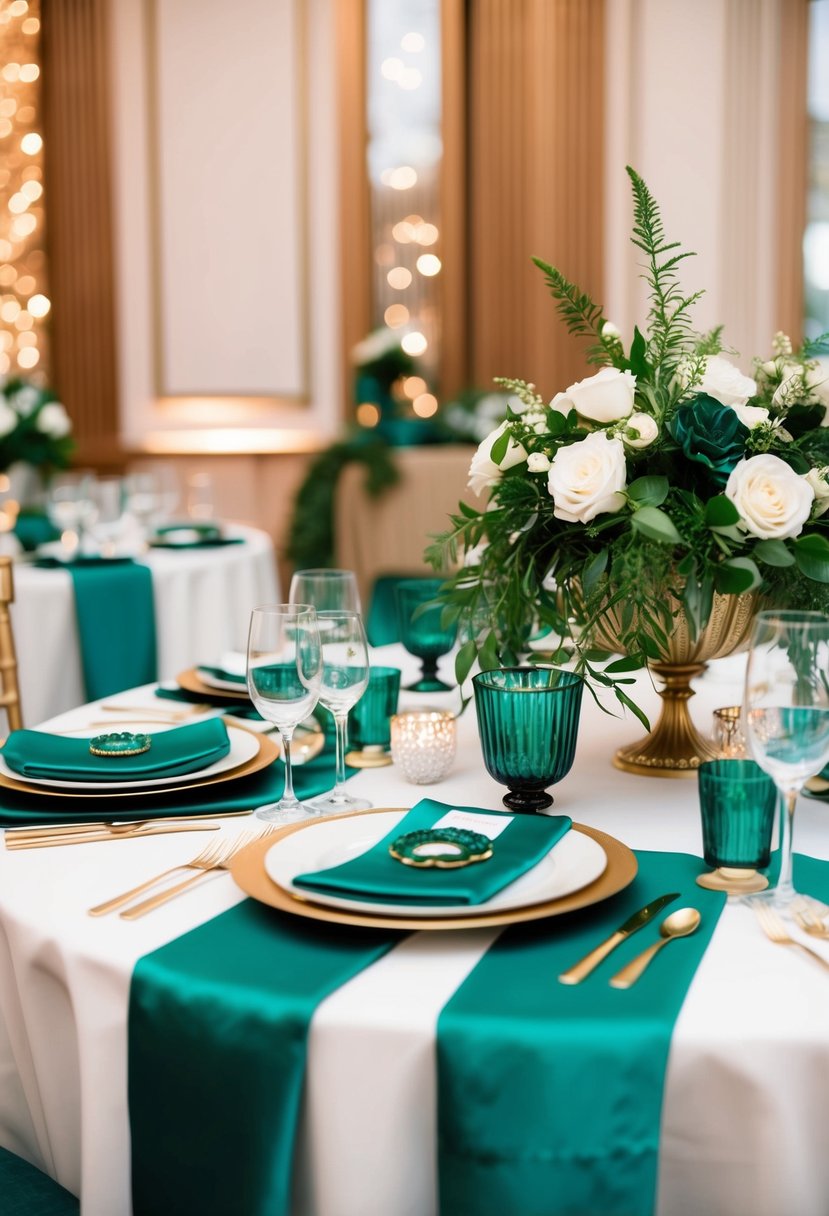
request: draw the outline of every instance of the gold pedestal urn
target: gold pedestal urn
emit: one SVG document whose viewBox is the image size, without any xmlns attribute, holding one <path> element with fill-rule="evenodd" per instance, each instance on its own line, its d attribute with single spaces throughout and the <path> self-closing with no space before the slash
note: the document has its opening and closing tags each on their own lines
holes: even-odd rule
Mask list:
<svg viewBox="0 0 829 1216">
<path fill-rule="evenodd" d="M 704 630 L 692 640 L 683 607 L 677 603 L 667 656 L 662 660 L 648 662 L 649 669 L 663 687 L 657 689 L 662 700 L 661 714 L 651 733 L 642 740 L 617 750 L 613 762 L 618 769 L 645 776 L 694 777 L 699 764 L 714 757 L 714 746 L 696 730 L 689 713 L 688 702 L 694 694 L 690 681 L 702 674 L 708 662 L 745 649 L 748 644 L 757 604 L 757 595 L 751 593 L 739 596 L 715 595 L 710 618 Z M 595 635 L 596 644 L 619 653 L 619 611 L 615 609 L 605 615 Z"/>
</svg>

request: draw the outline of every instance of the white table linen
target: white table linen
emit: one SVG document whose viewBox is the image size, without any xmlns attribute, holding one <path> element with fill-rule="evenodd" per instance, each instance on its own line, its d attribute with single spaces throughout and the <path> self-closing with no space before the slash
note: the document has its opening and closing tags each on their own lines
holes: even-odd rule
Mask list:
<svg viewBox="0 0 829 1216">
<path fill-rule="evenodd" d="M 151 549 L 138 560 L 151 568 L 156 619 L 159 680 L 171 679 L 188 666 L 217 657 L 225 650 L 245 648 L 251 608 L 257 603 L 276 602 L 280 595 L 272 540 L 265 532 L 236 525 L 225 528 L 228 535 L 243 537 L 244 544 L 211 548 Z M 22 560 L 14 565 L 15 602 L 10 609 L 17 652 L 24 723 L 29 726 L 84 703 L 85 699 L 72 581 L 69 573 L 60 569 L 39 569 Z"/>
<path fill-rule="evenodd" d="M 86 908 L 197 851 L 189 834 L 17 853 L 0 850 L 0 1142 L 37 1161 L 82 1197 L 82 1216 L 129 1216 L 126 1013 L 131 972 L 138 958 L 244 898 L 226 875 L 212 876 L 186 895 L 138 922 L 88 918 Z M 764 939 L 749 910 L 733 902 L 726 907 L 675 1025 L 666 1079 L 659 1178 L 658 1216 L 825 1216 L 829 1184 L 829 1123 L 823 1115 L 829 1059 L 829 979 L 815 964 Z M 499 931 L 414 934 L 323 1002 L 312 1021 L 296 1176 L 294 1216 L 429 1216 L 436 1214 L 435 1026 L 440 1010 Z M 555 790 L 555 809 L 616 836 L 632 847 L 701 853 L 696 781 L 641 778 L 619 773 L 610 764 L 613 748 L 637 736 L 638 723 L 603 716 L 586 693 L 574 770 Z M 436 786 L 412 787 L 392 768 L 362 771 L 348 784 L 379 806 L 409 806 L 424 794 L 452 803 L 500 808 L 503 789 L 488 777 L 481 760 L 473 707 L 459 722 L 459 753 L 450 777 Z M 712 708 L 736 701 L 740 665 L 728 660 L 701 680 L 691 709 L 700 727 L 709 728 Z M 797 811 L 795 849 L 829 858 L 827 809 L 804 800 Z M 383 648 L 376 661 L 398 663 L 410 677 L 414 664 L 399 648 Z M 451 697 L 402 695 L 402 705 L 453 701 Z M 55 725 L 76 725 L 95 712 L 88 708 L 63 716 Z M 227 835 L 251 826 L 243 819 L 225 821 Z M 656 699 L 642 680 L 638 693 L 651 709 Z M 809 942 L 829 959 L 829 943 Z"/>
</svg>

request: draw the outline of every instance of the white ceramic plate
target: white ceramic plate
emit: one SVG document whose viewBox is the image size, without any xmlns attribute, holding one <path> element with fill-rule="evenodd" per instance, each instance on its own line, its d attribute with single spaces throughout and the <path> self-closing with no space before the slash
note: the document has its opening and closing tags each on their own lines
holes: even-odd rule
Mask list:
<svg viewBox="0 0 829 1216">
<path fill-rule="evenodd" d="M 243 696 L 247 696 L 247 686 L 245 681 L 231 680 L 224 680 L 213 675 L 202 667 L 196 667 L 195 670 L 199 680 L 207 687 L 223 691 L 229 691 Z"/>
<path fill-rule="evenodd" d="M 295 886 L 292 880 L 299 874 L 334 866 L 365 852 L 402 820 L 407 811 L 388 811 L 363 818 L 356 816 L 319 822 L 306 830 L 289 835 L 274 843 L 265 855 L 265 869 L 272 881 L 292 895 L 320 905 L 387 916 L 428 918 L 433 917 L 479 916 L 514 909 L 563 897 L 591 883 L 603 873 L 607 864 L 606 852 L 595 840 L 579 832 L 569 831 L 539 863 L 489 900 L 475 905 L 456 904 L 430 907 L 348 899 Z"/>
<path fill-rule="evenodd" d="M 208 778 L 238 767 L 254 757 L 259 751 L 258 737 L 243 729 L 227 726 L 231 749 L 227 755 L 212 764 L 185 774 L 163 777 L 148 777 L 142 780 L 120 781 L 69 781 L 29 777 L 15 771 L 6 764 L 0 751 L 0 773 L 15 780 L 34 786 L 80 790 L 86 789 L 100 793 L 108 791 L 155 786 L 180 785 L 198 779 Z M 113 724 L 113 729 L 144 731 L 148 733 L 155 733 L 171 727 L 158 725 L 147 732 L 147 725 L 119 721 Z M 84 728 L 88 736 L 103 733 L 100 729 Z M 83 737 L 83 731 L 79 728 L 78 737 Z"/>
</svg>

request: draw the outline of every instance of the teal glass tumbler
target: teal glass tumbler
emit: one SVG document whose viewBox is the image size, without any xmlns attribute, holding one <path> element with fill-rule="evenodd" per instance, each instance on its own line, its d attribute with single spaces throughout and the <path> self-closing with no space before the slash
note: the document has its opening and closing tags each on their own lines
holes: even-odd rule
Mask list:
<svg viewBox="0 0 829 1216">
<path fill-rule="evenodd" d="M 379 767 L 393 763 L 390 752 L 390 719 L 397 711 L 401 678 L 401 670 L 391 667 L 370 667 L 368 688 L 349 713 L 348 724 L 348 737 L 356 748 L 346 756 L 346 762 L 352 767 Z"/>
<path fill-rule="evenodd" d="M 575 755 L 583 687 L 582 678 L 571 671 L 552 668 L 517 667 L 482 672 L 473 678 L 473 689 L 484 763 L 491 776 L 510 790 L 502 801 L 511 811 L 531 813 L 550 806 L 554 799 L 546 790 L 569 773 Z"/>
<path fill-rule="evenodd" d="M 700 764 L 698 771 L 698 784 L 704 861 L 716 869 L 696 878 L 699 886 L 732 894 L 749 894 L 766 889 L 769 880 L 757 871 L 769 865 L 777 798 L 775 783 L 752 759 L 722 758 Z"/>
<path fill-rule="evenodd" d="M 396 589 L 400 640 L 407 651 L 421 660 L 422 670 L 420 678 L 413 684 L 407 686 L 407 691 L 424 692 L 450 691 L 451 687 L 437 677 L 438 658 L 451 650 L 455 644 L 457 633 L 457 624 L 447 626 L 442 623 L 443 605 L 438 605 L 423 610 L 422 606 L 435 600 L 442 585 L 443 579 L 402 579 Z"/>
</svg>

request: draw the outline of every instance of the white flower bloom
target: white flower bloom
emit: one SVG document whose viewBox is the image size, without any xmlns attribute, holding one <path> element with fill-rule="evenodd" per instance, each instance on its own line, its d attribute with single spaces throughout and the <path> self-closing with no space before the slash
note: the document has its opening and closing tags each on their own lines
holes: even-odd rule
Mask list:
<svg viewBox="0 0 829 1216">
<path fill-rule="evenodd" d="M 548 432 L 548 427 L 546 421 L 536 423 L 533 427 L 533 431 L 537 434 L 544 434 Z"/>
<path fill-rule="evenodd" d="M 358 366 L 371 363 L 396 349 L 400 350 L 400 337 L 396 332 L 386 327 L 381 327 L 371 333 L 352 348 L 351 355 L 353 363 Z"/>
<path fill-rule="evenodd" d="M 484 552 L 488 546 L 488 542 L 483 541 L 478 544 L 471 547 L 465 550 L 463 562 L 464 567 L 472 567 L 480 565 Z"/>
<path fill-rule="evenodd" d="M 626 421 L 625 426 L 620 432 L 620 437 L 627 446 L 638 449 L 649 446 L 657 437 L 659 432 L 658 426 L 655 420 L 651 415 L 640 412 L 632 413 Z M 632 431 L 637 433 L 634 438 Z"/>
<path fill-rule="evenodd" d="M 527 413 L 522 420 L 526 425 L 535 427 L 538 423 L 546 423 L 546 415 L 542 412 L 533 411 Z"/>
<path fill-rule="evenodd" d="M 71 421 L 63 405 L 58 402 L 52 402 L 44 405 L 37 415 L 36 420 L 38 429 L 43 433 L 53 438 L 58 439 L 68 435 L 71 429 Z"/>
<path fill-rule="evenodd" d="M 550 462 L 546 454 L 539 452 L 534 452 L 529 455 L 527 459 L 527 465 L 529 472 L 533 473 L 546 472 L 550 469 Z"/>
<path fill-rule="evenodd" d="M 522 414 L 529 409 L 529 405 L 517 397 L 510 397 L 507 403 L 509 408 L 513 413 L 518 415 Z"/>
<path fill-rule="evenodd" d="M 740 526 L 755 536 L 765 539 L 784 539 L 797 537 L 810 514 L 814 497 L 814 490 L 805 476 L 798 475 L 779 457 L 766 453 L 739 462 L 729 476 L 724 492 L 734 503 L 741 517 Z"/>
<path fill-rule="evenodd" d="M 825 513 L 829 508 L 829 467 L 822 468 L 811 468 L 805 479 L 814 492 L 813 518 L 817 518 Z"/>
<path fill-rule="evenodd" d="M 11 399 L 11 403 L 21 416 L 26 416 L 32 412 L 36 407 L 40 399 L 40 394 L 38 390 L 30 385 L 24 385 L 15 392 Z"/>
<path fill-rule="evenodd" d="M 526 460 L 527 452 L 523 446 L 510 437 L 506 453 L 499 466 L 491 458 L 492 446 L 510 425 L 505 421 L 482 441 L 472 459 L 469 471 L 469 486 L 478 496 L 484 488 L 498 484 L 504 471 Z"/>
<path fill-rule="evenodd" d="M 15 410 L 9 405 L 5 399 L 0 398 L 0 439 L 14 431 L 19 421 L 19 416 Z"/>
<path fill-rule="evenodd" d="M 602 327 L 601 334 L 601 338 L 606 340 L 620 337 L 620 332 L 616 325 L 610 321 L 605 321 Z"/>
<path fill-rule="evenodd" d="M 707 356 L 705 370 L 701 381 L 693 386 L 693 392 L 706 394 L 726 406 L 743 406 L 757 393 L 757 386 L 754 380 L 742 374 L 736 366 L 722 356 Z"/>
<path fill-rule="evenodd" d="M 740 420 L 748 429 L 752 429 L 760 424 L 768 421 L 769 417 L 769 412 L 767 408 L 758 406 L 742 405 L 735 404 L 730 407 L 736 413 Z"/>
<path fill-rule="evenodd" d="M 551 402 L 551 407 L 566 415 L 573 408 L 583 417 L 592 421 L 605 424 L 627 417 L 633 409 L 636 378 L 629 370 L 623 372 L 611 367 L 605 367 L 594 375 L 572 385 L 563 393 L 558 393 Z"/>
<path fill-rule="evenodd" d="M 611 439 L 602 431 L 587 433 L 583 440 L 559 449 L 552 461 L 548 476 L 548 490 L 555 503 L 554 516 L 570 522 L 587 522 L 599 514 L 618 511 L 623 507 L 625 500 L 622 491 L 626 483 L 626 467 L 623 444 L 617 439 Z"/>
<path fill-rule="evenodd" d="M 772 399 L 773 405 L 783 408 L 796 404 L 819 404 L 824 406 L 824 414 L 820 425 L 824 427 L 829 426 L 829 370 L 824 366 L 806 369 L 798 365 L 789 365 Z"/>
</svg>

